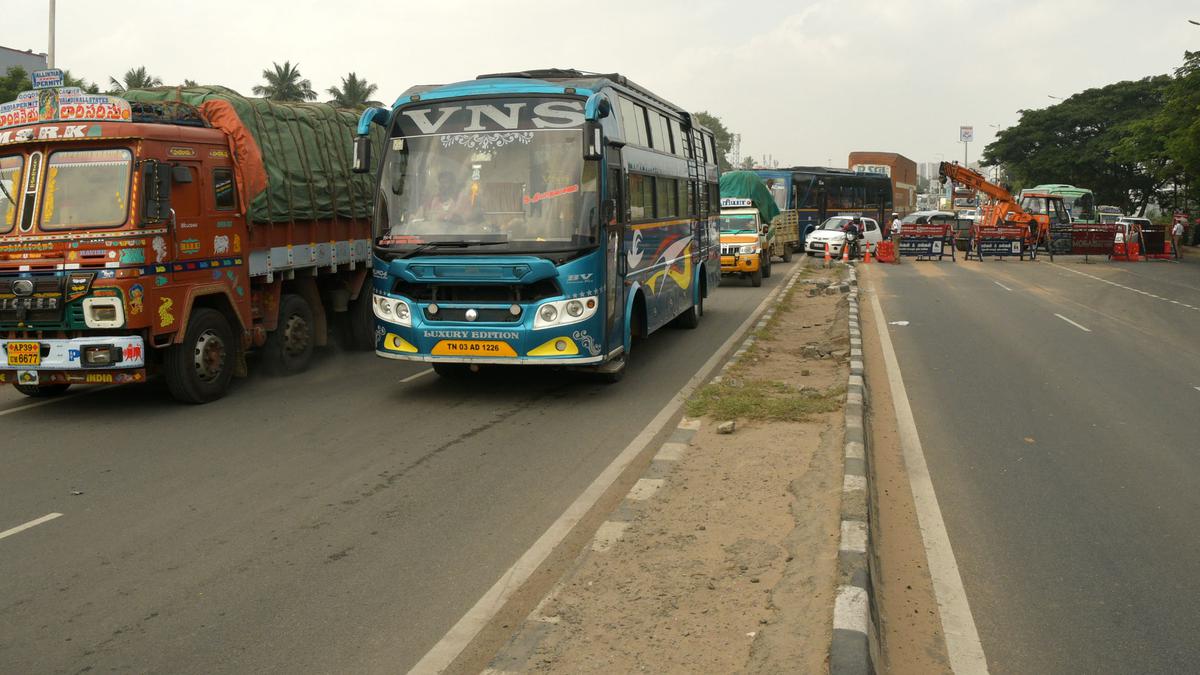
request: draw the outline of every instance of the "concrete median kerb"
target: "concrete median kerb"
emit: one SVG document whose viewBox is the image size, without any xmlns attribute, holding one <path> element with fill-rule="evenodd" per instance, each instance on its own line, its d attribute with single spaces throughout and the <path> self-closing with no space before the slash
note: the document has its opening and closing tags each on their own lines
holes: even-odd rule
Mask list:
<svg viewBox="0 0 1200 675">
<path fill-rule="evenodd" d="M 844 468 L 841 514 L 841 540 L 839 544 L 839 578 L 832 619 L 833 630 L 829 659 L 830 675 L 860 675 L 874 672 L 870 646 L 873 631 L 871 592 L 867 554 L 870 549 L 868 517 L 868 498 L 866 461 L 865 406 L 867 398 L 864 381 L 864 368 L 859 311 L 857 270 L 851 265 L 849 271 L 848 319 L 851 342 L 850 363 L 845 411 Z"/>
</svg>

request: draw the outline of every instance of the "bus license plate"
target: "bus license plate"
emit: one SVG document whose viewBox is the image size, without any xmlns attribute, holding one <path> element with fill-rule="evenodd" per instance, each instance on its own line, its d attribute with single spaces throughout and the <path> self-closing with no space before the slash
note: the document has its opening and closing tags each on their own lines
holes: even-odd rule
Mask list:
<svg viewBox="0 0 1200 675">
<path fill-rule="evenodd" d="M 434 356 L 464 356 L 487 357 L 517 357 L 516 353 L 510 345 L 501 341 L 477 341 L 455 340 L 444 340 L 437 343 L 430 352 Z"/>
<path fill-rule="evenodd" d="M 9 366 L 36 366 L 40 365 L 40 343 L 36 342 L 7 342 L 7 361 Z"/>
</svg>

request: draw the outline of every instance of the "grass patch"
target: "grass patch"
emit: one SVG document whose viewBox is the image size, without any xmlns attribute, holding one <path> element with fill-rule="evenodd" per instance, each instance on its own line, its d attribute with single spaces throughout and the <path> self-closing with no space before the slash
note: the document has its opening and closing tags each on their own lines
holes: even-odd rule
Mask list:
<svg viewBox="0 0 1200 675">
<path fill-rule="evenodd" d="M 719 383 L 711 383 L 697 390 L 686 404 L 687 414 L 692 417 L 707 416 L 715 419 L 724 420 L 739 418 L 753 420 L 776 421 L 803 421 L 810 415 L 835 411 L 841 408 L 845 391 L 844 386 L 821 391 L 810 388 L 797 388 L 780 382 L 768 380 L 743 380 L 736 378 L 728 378 Z"/>
</svg>

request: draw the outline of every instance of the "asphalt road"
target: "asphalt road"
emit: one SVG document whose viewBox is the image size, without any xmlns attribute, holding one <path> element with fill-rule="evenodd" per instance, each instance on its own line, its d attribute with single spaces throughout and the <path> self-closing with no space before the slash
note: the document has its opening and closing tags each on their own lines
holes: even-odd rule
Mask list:
<svg viewBox="0 0 1200 675">
<path fill-rule="evenodd" d="M 1056 262 L 935 262 L 873 267 L 867 274 L 889 320 L 910 323 L 889 326 L 929 468 L 990 670 L 994 673 L 1189 672 L 1200 662 L 1200 575 L 1200 488 L 1200 263 L 1087 263 L 1060 256 Z"/>
<path fill-rule="evenodd" d="M 140 672 L 144 673 L 403 672 L 423 656 L 663 407 L 793 266 L 777 265 L 775 275 L 756 290 L 745 281 L 729 280 L 708 301 L 700 329 L 664 329 L 635 349 L 629 372 L 621 383 L 607 386 L 577 375 L 521 370 L 458 382 L 438 379 L 421 364 L 398 364 L 367 354 L 326 353 L 309 372 L 282 380 L 252 376 L 222 400 L 199 408 L 172 403 L 161 384 L 120 387 L 74 396 L 36 407 L 13 391 L 1 393 L 0 532 L 54 512 L 63 516 L 0 540 L 0 673 Z"/>
</svg>

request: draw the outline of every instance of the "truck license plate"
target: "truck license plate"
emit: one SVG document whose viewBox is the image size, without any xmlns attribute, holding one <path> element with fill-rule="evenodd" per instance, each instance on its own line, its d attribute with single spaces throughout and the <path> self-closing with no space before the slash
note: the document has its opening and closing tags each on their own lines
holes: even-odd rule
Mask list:
<svg viewBox="0 0 1200 675">
<path fill-rule="evenodd" d="M 36 366 L 40 365 L 40 343 L 36 342 L 7 342 L 7 361 L 9 366 Z"/>
<path fill-rule="evenodd" d="M 443 340 L 437 343 L 430 352 L 434 356 L 466 356 L 489 357 L 516 357 L 516 353 L 510 345 L 504 342 L 498 341 Z"/>
</svg>

